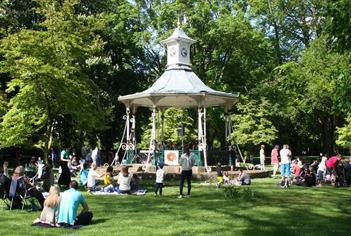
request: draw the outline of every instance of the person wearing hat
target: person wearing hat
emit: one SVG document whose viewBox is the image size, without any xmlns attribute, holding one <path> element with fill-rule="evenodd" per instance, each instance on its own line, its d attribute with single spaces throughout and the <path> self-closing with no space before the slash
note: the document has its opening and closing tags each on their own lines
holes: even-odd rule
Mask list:
<svg viewBox="0 0 351 236">
<path fill-rule="evenodd" d="M 162 192 L 163 186 L 164 177 L 165 173 L 163 169 L 164 163 L 162 162 L 161 161 L 158 165 L 158 170 L 156 172 L 156 179 L 155 196 L 157 196 L 158 195 L 158 191 L 160 196 L 162 196 Z"/>
</svg>

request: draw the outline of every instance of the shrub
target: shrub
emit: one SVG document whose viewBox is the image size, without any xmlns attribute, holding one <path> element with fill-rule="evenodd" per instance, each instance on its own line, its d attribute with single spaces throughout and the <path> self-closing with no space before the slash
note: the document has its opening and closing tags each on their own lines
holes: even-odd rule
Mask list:
<svg viewBox="0 0 351 236">
<path fill-rule="evenodd" d="M 259 194 L 256 192 L 252 190 L 253 189 L 249 187 L 237 186 L 230 186 L 224 188 L 224 195 L 226 198 L 239 199 L 243 199 L 248 200 L 259 197 Z"/>
</svg>

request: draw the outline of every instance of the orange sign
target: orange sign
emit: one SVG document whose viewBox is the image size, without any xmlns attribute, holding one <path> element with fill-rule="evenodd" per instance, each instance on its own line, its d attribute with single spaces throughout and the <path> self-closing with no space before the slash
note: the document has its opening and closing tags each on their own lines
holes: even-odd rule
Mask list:
<svg viewBox="0 0 351 236">
<path fill-rule="evenodd" d="M 164 152 L 165 160 L 165 164 L 168 165 L 178 165 L 179 151 L 177 150 L 165 150 Z"/>
</svg>

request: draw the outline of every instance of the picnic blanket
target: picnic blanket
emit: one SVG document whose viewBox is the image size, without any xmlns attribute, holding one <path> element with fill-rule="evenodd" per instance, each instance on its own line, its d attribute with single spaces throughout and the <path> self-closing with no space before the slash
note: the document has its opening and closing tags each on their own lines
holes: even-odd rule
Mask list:
<svg viewBox="0 0 351 236">
<path fill-rule="evenodd" d="M 110 192 L 98 191 L 94 191 L 96 192 L 91 192 L 91 194 L 96 195 L 127 195 L 129 194 L 125 194 L 114 191 L 115 192 Z M 145 189 L 140 189 L 131 193 L 133 195 L 142 196 L 146 194 L 147 190 Z"/>
<path fill-rule="evenodd" d="M 84 226 L 82 225 L 67 225 L 58 227 L 54 225 L 42 223 L 40 222 L 36 222 L 38 223 L 33 223 L 32 226 L 42 227 L 49 228 L 65 228 L 74 229 L 78 229 Z"/>
</svg>

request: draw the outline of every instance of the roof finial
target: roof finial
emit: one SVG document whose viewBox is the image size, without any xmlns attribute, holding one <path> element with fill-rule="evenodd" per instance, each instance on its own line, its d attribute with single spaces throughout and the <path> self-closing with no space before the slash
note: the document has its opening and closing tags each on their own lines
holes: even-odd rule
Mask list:
<svg viewBox="0 0 351 236">
<path fill-rule="evenodd" d="M 181 24 L 180 19 L 180 15 L 178 18 L 177 24 L 177 28 L 180 28 Z"/>
</svg>

